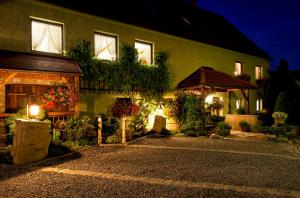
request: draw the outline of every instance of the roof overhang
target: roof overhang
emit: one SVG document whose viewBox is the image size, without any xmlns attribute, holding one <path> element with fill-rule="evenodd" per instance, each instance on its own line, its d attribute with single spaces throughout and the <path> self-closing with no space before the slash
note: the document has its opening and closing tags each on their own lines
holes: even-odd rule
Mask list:
<svg viewBox="0 0 300 198">
<path fill-rule="evenodd" d="M 178 84 L 176 89 L 188 90 L 197 90 L 202 88 L 211 88 L 222 91 L 226 91 L 230 89 L 257 89 L 256 85 L 249 82 L 227 74 L 225 73 L 214 70 L 211 68 L 202 66 Z"/>
<path fill-rule="evenodd" d="M 41 54 L 28 53 L 11 51 L 5 50 L 0 50 L 0 70 L 15 72 L 20 72 L 49 73 L 61 74 L 76 75 L 82 75 L 82 71 L 81 71 L 79 66 L 75 60 L 71 58 L 59 56 L 52 56 Z"/>
</svg>

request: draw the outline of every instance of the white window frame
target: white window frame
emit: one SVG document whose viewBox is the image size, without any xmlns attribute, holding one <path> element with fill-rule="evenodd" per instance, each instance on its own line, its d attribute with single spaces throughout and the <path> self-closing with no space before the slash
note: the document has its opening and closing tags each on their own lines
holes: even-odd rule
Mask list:
<svg viewBox="0 0 300 198">
<path fill-rule="evenodd" d="M 54 54 L 59 54 L 63 55 L 64 51 L 64 25 L 63 23 L 49 20 L 35 17 L 30 17 L 30 50 L 33 52 L 43 53 Z M 39 50 L 33 49 L 33 36 L 32 23 L 34 22 L 49 25 L 56 26 L 61 28 L 61 50 L 59 50 L 59 52 L 48 51 L 44 50 Z"/>
<path fill-rule="evenodd" d="M 261 66 L 257 66 L 259 65 L 255 66 L 255 79 L 258 80 L 263 79 L 263 67 Z M 258 76 L 258 72 L 259 70 L 259 74 Z"/>
<path fill-rule="evenodd" d="M 150 57 L 151 55 L 150 59 L 150 63 L 147 63 L 147 65 L 152 65 L 154 61 L 153 62 L 154 52 L 154 43 L 152 42 L 142 40 L 138 39 L 135 40 L 135 44 L 137 43 L 147 45 L 149 45 L 151 48 Z M 139 52 L 138 54 L 138 61 L 140 61 Z"/>
<path fill-rule="evenodd" d="M 239 61 L 235 61 L 234 68 L 234 74 L 235 76 L 239 76 L 243 74 L 243 62 Z M 237 67 L 238 66 L 241 68 L 237 69 Z"/>
<path fill-rule="evenodd" d="M 116 61 L 119 59 L 119 36 L 115 34 L 105 32 L 101 31 L 94 31 L 94 36 L 93 34 L 94 40 L 93 39 L 94 43 L 94 51 L 96 58 L 103 60 Z M 98 58 L 96 54 L 96 44 L 95 39 L 96 41 L 96 35 L 104 36 L 106 37 L 110 37 L 115 39 L 115 58 L 111 60 L 110 59 L 106 59 Z"/>
</svg>

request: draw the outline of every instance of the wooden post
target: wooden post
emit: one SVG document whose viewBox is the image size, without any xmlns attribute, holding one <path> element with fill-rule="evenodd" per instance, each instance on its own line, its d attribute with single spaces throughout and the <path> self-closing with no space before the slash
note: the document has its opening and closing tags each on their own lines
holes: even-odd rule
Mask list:
<svg viewBox="0 0 300 198">
<path fill-rule="evenodd" d="M 76 90 L 74 90 L 77 97 L 80 97 L 80 81 L 79 76 L 75 76 L 74 79 L 74 89 Z M 75 107 L 75 113 L 78 114 L 79 114 L 80 109 L 79 106 L 79 102 L 80 101 L 76 102 Z"/>
<path fill-rule="evenodd" d="M 125 127 L 126 129 L 125 122 L 125 116 L 122 116 L 121 119 L 121 123 L 122 137 L 122 143 L 125 144 L 126 142 L 126 131 Z"/>
<path fill-rule="evenodd" d="M 102 120 L 101 115 L 99 115 L 98 120 L 98 144 L 99 146 L 102 142 Z"/>
</svg>

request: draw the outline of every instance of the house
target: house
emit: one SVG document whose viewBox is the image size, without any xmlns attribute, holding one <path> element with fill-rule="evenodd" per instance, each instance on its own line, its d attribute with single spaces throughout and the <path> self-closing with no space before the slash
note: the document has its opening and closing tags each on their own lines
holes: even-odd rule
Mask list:
<svg viewBox="0 0 300 198">
<path fill-rule="evenodd" d="M 87 0 L 83 2 L 79 0 L 68 1 L 64 0 L 11 0 L 0 2 L 0 77 L 1 81 L 0 88 L 0 113 L 5 113 L 25 103 L 20 94 L 31 95 L 23 91 L 44 90 L 38 86 L 54 85 L 59 82 L 72 83 L 75 91 L 79 93 L 79 78 L 81 71 L 73 60 L 65 57 L 66 52 L 80 40 L 92 41 L 96 58 L 114 61 L 120 57 L 119 46 L 125 43 L 137 47 L 140 61 L 152 65 L 154 52 L 163 51 L 169 55 L 168 64 L 170 75 L 171 88 L 175 89 L 178 83 L 202 66 L 207 66 L 230 75 L 250 75 L 252 83 L 266 75 L 269 65 L 270 56 L 251 41 L 242 33 L 223 17 L 200 8 L 195 5 L 194 1 L 182 0 L 168 1 L 150 0 L 141 1 L 136 6 L 134 1 L 105 1 Z M 226 92 L 215 92 L 213 97 L 218 97 L 231 105 L 225 107 L 222 113 L 229 113 L 242 106 L 247 106 L 250 113 L 254 113 L 262 110 L 262 101 L 256 94 L 255 90 L 244 90 L 250 99 L 247 105 L 242 94 L 236 90 L 232 90 L 233 94 Z M 109 94 L 85 93 L 81 92 L 80 103 L 70 111 L 84 111 L 98 113 L 106 113 L 118 95 Z M 171 98 L 174 92 L 168 94 Z"/>
</svg>

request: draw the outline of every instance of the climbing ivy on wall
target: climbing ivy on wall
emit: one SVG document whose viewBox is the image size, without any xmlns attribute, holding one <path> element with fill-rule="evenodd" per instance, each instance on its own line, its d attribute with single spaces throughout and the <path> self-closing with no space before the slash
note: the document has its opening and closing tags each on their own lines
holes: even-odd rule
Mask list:
<svg viewBox="0 0 300 198">
<path fill-rule="evenodd" d="M 101 60 L 94 58 L 93 48 L 90 42 L 84 41 L 79 41 L 75 47 L 71 48 L 68 54 L 76 60 L 84 74 L 81 83 L 81 91 L 90 91 L 98 93 L 106 92 L 119 93 L 138 93 L 142 96 L 147 97 L 153 97 L 160 98 L 164 92 L 166 92 L 169 88 L 169 79 L 168 70 L 166 64 L 167 58 L 167 54 L 163 52 L 159 52 L 155 54 L 155 65 L 144 65 L 138 62 L 138 52 L 133 46 L 123 45 L 120 49 L 120 59 L 117 61 L 111 61 Z"/>
</svg>

